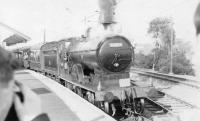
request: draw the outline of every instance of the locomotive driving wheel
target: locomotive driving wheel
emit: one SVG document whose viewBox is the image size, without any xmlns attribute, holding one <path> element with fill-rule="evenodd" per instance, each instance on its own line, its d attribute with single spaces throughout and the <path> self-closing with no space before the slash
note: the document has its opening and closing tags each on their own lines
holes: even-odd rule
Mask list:
<svg viewBox="0 0 200 121">
<path fill-rule="evenodd" d="M 139 99 L 135 99 L 134 104 L 134 112 L 139 113 L 137 114 L 142 114 L 144 110 L 144 99 L 143 99 L 137 98 Z"/>
</svg>

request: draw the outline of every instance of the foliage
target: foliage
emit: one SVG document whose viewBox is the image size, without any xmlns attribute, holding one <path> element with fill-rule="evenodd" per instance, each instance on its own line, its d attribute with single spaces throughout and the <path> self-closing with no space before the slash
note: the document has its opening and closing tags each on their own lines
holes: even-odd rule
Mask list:
<svg viewBox="0 0 200 121">
<path fill-rule="evenodd" d="M 194 75 L 194 70 L 192 69 L 192 65 L 190 61 L 187 57 L 191 52 L 189 51 L 191 50 L 189 44 L 181 41 L 180 40 L 179 42 L 177 38 L 175 42 L 175 31 L 172 27 L 173 23 L 171 19 L 167 18 L 155 18 L 149 23 L 149 27 L 147 32 L 151 35 L 153 39 L 155 44 L 155 48 L 151 51 L 151 54 L 145 55 L 144 54 L 140 52 L 141 53 L 136 54 L 135 61 L 135 66 L 137 67 L 151 69 L 154 67 L 155 71 L 158 71 L 164 73 L 169 73 L 170 69 L 170 53 L 171 47 L 173 50 L 173 63 L 172 67 L 174 75 L 175 74 L 181 74 Z M 172 48 L 171 46 L 171 39 L 173 44 Z M 174 34 L 173 35 L 173 36 L 170 35 Z"/>
<path fill-rule="evenodd" d="M 167 49 L 163 47 L 159 49 L 158 48 L 154 48 L 152 51 L 152 53 L 157 52 L 155 55 L 155 58 L 157 59 L 154 59 L 154 55 L 152 54 L 145 55 L 141 52 L 137 53 L 135 57 L 135 66 L 141 68 L 152 69 L 153 62 L 155 63 L 155 71 L 158 71 L 162 73 L 169 73 L 170 67 L 170 59 L 168 53 L 169 52 L 165 50 Z M 190 53 L 190 47 L 188 43 L 187 42 L 177 41 L 174 46 L 173 49 L 173 73 L 175 74 L 179 74 L 194 75 L 194 71 L 192 67 L 192 65 L 190 61 L 187 57 L 186 55 L 189 53 Z M 154 62 L 155 60 L 158 62 Z"/>
<path fill-rule="evenodd" d="M 173 23 L 171 19 L 163 17 L 164 18 L 159 17 L 154 19 L 149 23 L 149 27 L 147 32 L 152 35 L 152 38 L 156 39 L 157 42 L 158 39 L 162 41 L 158 42 L 159 44 L 160 45 L 170 47 L 171 43 L 170 45 L 172 34 L 173 34 L 173 42 L 174 44 L 175 36 L 175 31 L 172 27 Z"/>
<path fill-rule="evenodd" d="M 144 68 L 151 69 L 153 64 L 153 55 L 152 54 L 146 55 L 144 55 L 140 50 L 140 52 L 135 54 L 134 66 L 140 68 Z"/>
</svg>

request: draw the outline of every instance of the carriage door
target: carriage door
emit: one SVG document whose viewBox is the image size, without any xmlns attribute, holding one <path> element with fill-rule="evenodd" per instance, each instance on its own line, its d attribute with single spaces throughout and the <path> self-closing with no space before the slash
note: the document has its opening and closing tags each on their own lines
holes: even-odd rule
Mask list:
<svg viewBox="0 0 200 121">
<path fill-rule="evenodd" d="M 69 52 L 69 48 L 70 42 L 68 41 L 66 42 L 65 43 L 65 47 L 64 60 L 64 66 L 65 74 L 69 74 L 70 69 L 69 66 L 69 57 L 70 59 L 69 55 L 70 57 Z"/>
<path fill-rule="evenodd" d="M 58 57 L 57 56 L 58 60 L 58 75 L 60 78 L 63 73 L 62 69 L 63 67 L 62 62 L 63 64 L 63 55 L 62 57 L 63 53 L 63 47 L 64 49 L 63 44 L 59 44 L 58 47 L 58 55 L 57 53 Z"/>
</svg>

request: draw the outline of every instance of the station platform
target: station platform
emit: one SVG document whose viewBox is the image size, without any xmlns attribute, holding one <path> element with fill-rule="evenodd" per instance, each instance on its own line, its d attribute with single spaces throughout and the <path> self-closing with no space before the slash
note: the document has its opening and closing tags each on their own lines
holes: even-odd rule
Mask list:
<svg viewBox="0 0 200 121">
<path fill-rule="evenodd" d="M 50 118 L 51 121 L 117 121 L 111 117 L 107 114 L 90 103 L 77 95 L 73 92 L 67 88 L 61 85 L 55 81 L 43 75 L 30 70 L 20 70 L 22 71 L 17 71 L 14 78 L 20 82 L 27 86 L 38 95 L 41 99 L 43 112 L 47 113 Z"/>
</svg>

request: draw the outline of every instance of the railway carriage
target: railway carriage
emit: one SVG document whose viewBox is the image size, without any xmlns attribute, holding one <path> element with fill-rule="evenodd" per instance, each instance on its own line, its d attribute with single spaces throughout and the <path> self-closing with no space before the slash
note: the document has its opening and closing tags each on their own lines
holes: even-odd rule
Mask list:
<svg viewBox="0 0 200 121">
<path fill-rule="evenodd" d="M 41 60 L 40 58 L 41 68 L 42 72 L 48 75 L 58 78 L 59 71 L 58 70 L 59 63 L 58 56 L 58 42 L 51 42 L 47 43 L 41 46 L 40 50 L 40 54 Z"/>
<path fill-rule="evenodd" d="M 28 45 L 27 47 L 23 47 L 12 50 L 13 53 L 18 60 L 20 64 L 21 65 L 25 68 L 29 68 L 30 67 L 29 62 L 30 48 Z"/>
<path fill-rule="evenodd" d="M 38 44 L 30 47 L 30 49 L 29 60 L 28 58 L 29 62 L 30 69 L 32 69 L 32 70 L 41 72 L 42 70 L 41 71 L 40 57 L 41 59 L 40 55 L 41 57 L 40 50 L 40 49 L 43 44 L 41 43 Z"/>
</svg>

